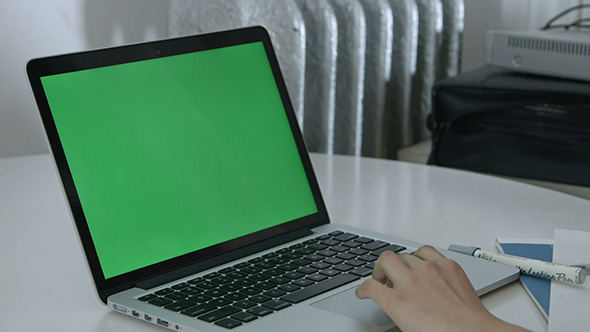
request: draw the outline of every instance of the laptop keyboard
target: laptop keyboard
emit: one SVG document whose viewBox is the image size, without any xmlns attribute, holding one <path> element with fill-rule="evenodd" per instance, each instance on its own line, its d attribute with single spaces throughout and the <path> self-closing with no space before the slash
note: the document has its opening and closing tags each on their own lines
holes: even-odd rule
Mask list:
<svg viewBox="0 0 590 332">
<path fill-rule="evenodd" d="M 388 250 L 399 252 L 407 248 L 402 246 L 342 231 L 335 231 L 237 264 L 139 297 L 139 300 L 230 329 L 255 320 L 361 278 L 371 275 L 376 260 L 382 252 Z"/>
</svg>

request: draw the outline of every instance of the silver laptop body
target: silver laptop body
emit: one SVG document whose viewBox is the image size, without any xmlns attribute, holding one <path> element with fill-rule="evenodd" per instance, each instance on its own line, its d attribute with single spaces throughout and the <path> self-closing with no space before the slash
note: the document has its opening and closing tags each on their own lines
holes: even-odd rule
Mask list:
<svg viewBox="0 0 590 332">
<path fill-rule="evenodd" d="M 395 325 L 371 300 L 357 300 L 353 290 L 368 276 L 380 251 L 411 252 L 421 246 L 417 243 L 330 223 L 325 206 L 266 30 L 256 27 L 30 60 L 27 73 L 99 299 L 113 310 L 175 331 L 326 331 L 395 331 Z M 444 251 L 462 265 L 480 295 L 518 278 L 516 269 Z"/>
</svg>

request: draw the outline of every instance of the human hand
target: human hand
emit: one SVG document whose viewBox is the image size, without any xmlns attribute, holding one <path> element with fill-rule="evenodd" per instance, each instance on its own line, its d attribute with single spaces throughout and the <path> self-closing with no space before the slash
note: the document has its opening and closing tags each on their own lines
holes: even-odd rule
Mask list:
<svg viewBox="0 0 590 332">
<path fill-rule="evenodd" d="M 465 273 L 458 263 L 452 260 L 448 259 L 435 249 L 429 246 L 423 246 L 412 255 L 406 253 L 397 255 L 390 251 L 383 252 L 377 261 L 373 271 L 373 278 L 365 281 L 356 289 L 356 297 L 363 299 L 372 298 L 396 324 L 404 332 L 433 330 L 446 331 L 522 331 L 525 330 L 502 321 L 491 314 L 483 305 Z"/>
</svg>

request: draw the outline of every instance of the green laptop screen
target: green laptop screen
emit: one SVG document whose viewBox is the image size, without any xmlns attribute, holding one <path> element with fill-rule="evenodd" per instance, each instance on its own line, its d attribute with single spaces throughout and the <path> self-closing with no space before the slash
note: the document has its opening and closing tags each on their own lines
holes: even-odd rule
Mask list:
<svg viewBox="0 0 590 332">
<path fill-rule="evenodd" d="M 315 213 L 317 209 L 263 44 L 257 42 L 235 46 L 42 77 L 42 83 L 101 265 L 106 279 L 273 226 Z"/>
</svg>

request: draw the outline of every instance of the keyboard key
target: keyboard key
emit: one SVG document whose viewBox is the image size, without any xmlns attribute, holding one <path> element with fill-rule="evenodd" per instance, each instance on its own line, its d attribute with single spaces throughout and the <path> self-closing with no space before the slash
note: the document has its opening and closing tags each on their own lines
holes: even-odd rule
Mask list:
<svg viewBox="0 0 590 332">
<path fill-rule="evenodd" d="M 262 256 L 262 258 L 268 259 L 273 258 L 278 256 L 279 254 L 275 252 L 271 252 L 273 253 L 269 253 Z"/>
<path fill-rule="evenodd" d="M 223 274 L 226 274 L 236 270 L 236 268 L 234 267 L 226 267 L 228 268 L 221 269 L 219 272 Z"/>
<path fill-rule="evenodd" d="M 303 267 L 298 269 L 297 268 L 297 272 L 304 274 L 312 274 L 317 272 L 319 270 L 311 267 Z"/>
<path fill-rule="evenodd" d="M 263 303 L 262 306 L 270 309 L 276 311 L 283 309 L 290 306 L 292 304 L 290 303 L 279 299 L 276 299 Z"/>
<path fill-rule="evenodd" d="M 330 250 L 338 252 L 345 252 L 349 250 L 350 248 L 342 246 L 343 245 L 338 245 L 330 247 Z"/>
<path fill-rule="evenodd" d="M 299 266 L 304 266 L 308 265 L 312 263 L 313 262 L 305 259 L 298 259 L 293 261 L 292 260 L 291 264 Z"/>
<path fill-rule="evenodd" d="M 292 284 L 286 284 L 278 287 L 280 289 L 288 292 L 292 292 L 300 289 L 302 287 Z"/>
<path fill-rule="evenodd" d="M 366 244 L 361 247 L 363 249 L 372 251 L 385 247 L 389 245 L 389 243 L 383 241 L 377 240 L 376 241 Z"/>
<path fill-rule="evenodd" d="M 358 237 L 358 235 L 350 233 L 344 233 L 337 236 L 334 236 L 333 239 L 338 241 L 345 242 L 346 242 L 353 239 Z"/>
<path fill-rule="evenodd" d="M 291 252 L 291 249 L 289 248 L 283 248 L 276 251 L 279 254 L 285 254 Z"/>
<path fill-rule="evenodd" d="M 277 265 L 273 263 L 268 261 L 264 261 L 266 262 L 262 262 L 255 265 L 253 266 L 264 270 L 266 269 L 269 269 L 274 267 Z"/>
<path fill-rule="evenodd" d="M 200 293 L 204 290 L 196 287 L 187 287 L 189 288 L 185 288 L 181 290 L 180 291 L 180 292 L 188 295 L 195 295 Z"/>
<path fill-rule="evenodd" d="M 192 279 L 188 281 L 188 283 L 193 284 L 199 283 L 205 280 L 203 279 L 205 278 L 199 277 Z"/>
<path fill-rule="evenodd" d="M 286 294 L 288 292 L 278 289 L 272 289 L 263 293 L 264 295 L 276 298 L 280 297 Z"/>
<path fill-rule="evenodd" d="M 293 245 L 289 247 L 291 249 L 296 250 L 294 249 L 299 249 L 304 247 L 304 244 L 300 243 Z"/>
<path fill-rule="evenodd" d="M 256 274 L 262 272 L 263 270 L 262 268 L 252 267 L 254 266 L 249 266 L 247 267 L 242 269 L 241 272 L 251 274 Z"/>
<path fill-rule="evenodd" d="M 291 271 L 296 269 L 300 266 L 293 264 L 291 264 L 287 263 L 289 264 L 284 264 L 277 267 L 277 269 L 278 269 L 284 272 L 285 271 Z"/>
<path fill-rule="evenodd" d="M 241 309 L 231 306 L 225 306 L 227 307 L 220 308 L 205 314 L 198 317 L 198 319 L 208 322 L 213 322 L 222 318 L 241 312 Z"/>
<path fill-rule="evenodd" d="M 311 280 L 315 282 L 319 282 L 324 280 L 328 278 L 327 276 L 320 274 L 314 274 L 306 277 L 306 279 Z"/>
<path fill-rule="evenodd" d="M 281 275 L 286 271 L 276 268 L 272 268 L 262 272 L 265 274 L 272 276 L 277 276 Z"/>
<path fill-rule="evenodd" d="M 305 274 L 298 272 L 288 272 L 284 274 L 283 277 L 286 278 L 293 280 L 301 278 L 305 276 Z M 316 271 L 312 272 L 313 273 Z M 272 280 L 271 281 L 272 283 Z"/>
<path fill-rule="evenodd" d="M 357 267 L 362 266 L 367 263 L 366 262 L 366 261 L 358 259 L 352 259 L 345 262 L 345 263 L 352 266 Z"/>
<path fill-rule="evenodd" d="M 209 279 L 213 279 L 222 275 L 218 272 L 212 272 L 208 274 L 203 276 L 204 278 Z"/>
<path fill-rule="evenodd" d="M 315 239 L 320 241 L 325 240 L 330 238 L 331 236 L 327 234 L 322 234 L 324 235 L 317 236 Z"/>
<path fill-rule="evenodd" d="M 290 260 L 298 259 L 302 257 L 304 255 L 297 253 L 292 252 L 290 253 L 284 254 L 282 257 L 286 258 Z"/>
<path fill-rule="evenodd" d="M 242 322 L 229 318 L 225 318 L 215 322 L 216 325 L 221 326 L 225 328 L 231 329 L 236 327 L 242 325 Z"/>
<path fill-rule="evenodd" d="M 262 295 L 258 295 L 252 296 L 248 299 L 250 300 L 259 303 L 263 303 L 272 299 L 271 297 L 264 295 L 260 294 Z"/>
<path fill-rule="evenodd" d="M 179 311 L 184 310 L 192 306 L 197 305 L 197 303 L 192 301 L 186 300 L 182 300 L 165 306 L 163 307 L 169 310 L 175 311 Z"/>
<path fill-rule="evenodd" d="M 212 289 L 214 290 L 205 291 L 204 294 L 213 297 L 217 297 L 222 296 L 227 294 L 228 292 L 221 289 Z"/>
<path fill-rule="evenodd" d="M 359 256 L 358 259 L 368 262 L 372 262 L 376 260 L 377 260 L 378 257 L 373 255 L 362 255 L 364 256 Z"/>
<path fill-rule="evenodd" d="M 269 262 L 273 264 L 278 265 L 283 264 L 289 261 L 289 259 L 284 257 L 274 257 L 276 258 L 269 259 Z"/>
<path fill-rule="evenodd" d="M 365 244 L 369 243 L 374 241 L 375 240 L 370 238 L 364 237 L 358 237 L 360 238 L 356 238 L 355 241 L 358 242 Z"/>
<path fill-rule="evenodd" d="M 241 321 L 242 322 L 249 322 L 254 320 L 258 318 L 256 315 L 244 312 L 242 312 L 231 316 L 230 318 Z"/>
<path fill-rule="evenodd" d="M 233 267 L 237 269 L 241 269 L 249 266 L 250 264 L 246 262 L 242 262 L 240 263 L 239 263 L 233 266 Z"/>
<path fill-rule="evenodd" d="M 355 248 L 348 251 L 348 253 L 359 256 L 367 254 L 370 251 L 363 249 L 359 248 Z"/>
<path fill-rule="evenodd" d="M 351 248 L 355 248 L 361 246 L 362 244 L 353 240 L 352 240 L 350 241 L 349 241 L 342 243 L 343 246 Z"/>
<path fill-rule="evenodd" d="M 195 286 L 200 288 L 208 290 L 210 289 L 214 289 L 214 288 L 218 287 L 218 284 L 208 281 L 205 281 L 195 284 Z"/>
<path fill-rule="evenodd" d="M 325 258 L 324 256 L 315 254 L 310 254 L 312 255 L 306 255 L 304 259 L 315 262 L 320 261 Z"/>
<path fill-rule="evenodd" d="M 164 288 L 166 289 L 162 289 L 155 292 L 156 295 L 160 295 L 161 296 L 174 292 L 174 290 L 170 288 Z"/>
<path fill-rule="evenodd" d="M 189 308 L 180 312 L 183 314 L 191 317 L 195 317 L 215 309 L 218 308 L 214 305 L 206 303 L 205 303 L 204 304 L 200 304 Z"/>
<path fill-rule="evenodd" d="M 334 246 L 340 244 L 340 241 L 339 241 L 332 239 L 328 239 L 321 241 L 321 244 L 323 244 L 327 246 Z"/>
<path fill-rule="evenodd" d="M 317 243 L 316 243 L 309 245 L 308 248 L 317 251 L 323 250 L 327 248 L 328 248 L 328 246 L 323 244 Z"/>
<path fill-rule="evenodd" d="M 258 316 L 265 316 L 272 313 L 273 311 L 273 310 L 263 307 L 255 307 L 250 309 L 249 309 L 245 312 L 249 313 L 254 314 Z"/>
<path fill-rule="evenodd" d="M 314 282 L 310 280 L 304 279 L 300 279 L 293 281 L 292 284 L 303 287 L 306 287 L 311 285 L 315 283 Z"/>
<path fill-rule="evenodd" d="M 322 262 L 316 262 L 312 264 L 311 263 L 310 267 L 320 270 L 322 270 L 330 267 L 330 264 L 329 264 Z"/>
<path fill-rule="evenodd" d="M 237 280 L 233 283 L 242 287 L 249 286 L 253 285 L 257 283 L 257 281 L 249 279 L 240 279 L 242 280 Z"/>
<path fill-rule="evenodd" d="M 340 259 L 347 260 L 355 258 L 356 256 L 352 254 L 346 253 L 341 253 L 336 256 L 336 257 Z"/>
<path fill-rule="evenodd" d="M 269 280 L 269 282 L 275 284 L 275 285 L 279 285 L 287 283 L 291 281 L 291 279 L 285 276 L 278 276 L 280 277 L 276 277 Z M 299 275 L 301 274 L 296 273 Z"/>
<path fill-rule="evenodd" d="M 276 287 L 276 284 L 269 282 L 261 282 L 253 286 L 256 288 L 258 288 L 262 290 L 266 290 L 271 289 Z"/>
<path fill-rule="evenodd" d="M 189 297 L 188 299 L 195 302 L 201 303 L 206 302 L 212 299 L 212 297 L 204 294 L 197 294 L 197 295 Z"/>
<path fill-rule="evenodd" d="M 354 268 L 353 266 L 345 264 L 341 264 L 331 267 L 334 269 L 339 271 L 344 272 L 348 271 Z"/>
<path fill-rule="evenodd" d="M 321 250 L 316 253 L 319 255 L 321 255 L 326 257 L 330 257 L 336 255 L 338 252 L 327 249 L 323 250 Z"/>
<path fill-rule="evenodd" d="M 190 295 L 178 292 L 174 292 L 174 293 L 167 294 L 163 297 L 170 299 L 174 301 L 177 301 L 188 297 Z"/>
<path fill-rule="evenodd" d="M 159 297 L 158 298 L 151 300 L 148 303 L 158 306 L 164 306 L 174 302 L 173 301 L 165 298 Z"/>
<path fill-rule="evenodd" d="M 238 301 L 243 299 L 247 297 L 247 295 L 240 293 L 235 292 L 237 293 L 232 293 L 224 297 L 225 298 L 234 301 Z"/>
<path fill-rule="evenodd" d="M 345 232 L 339 231 L 341 230 L 337 230 L 335 231 L 334 231 L 330 233 L 327 234 L 331 236 L 334 236 L 332 237 L 337 236 L 338 236 L 344 233 Z"/>
<path fill-rule="evenodd" d="M 235 284 L 231 283 L 233 284 L 227 284 L 219 287 L 219 288 L 225 290 L 223 291 L 233 292 L 239 290 L 243 288 L 243 286 Z"/>
<path fill-rule="evenodd" d="M 239 293 L 241 293 L 247 295 L 254 295 L 259 293 L 263 291 L 262 290 L 258 288 L 251 287 L 240 290 Z"/>
<path fill-rule="evenodd" d="M 249 277 L 250 280 L 254 280 L 258 282 L 259 281 L 264 281 L 271 278 L 272 276 L 269 274 L 261 273 L 259 274 L 253 275 Z"/>
<path fill-rule="evenodd" d="M 240 279 L 244 278 L 248 276 L 248 274 L 243 272 L 238 271 L 235 271 L 228 273 L 226 276 L 233 279 Z"/>
<path fill-rule="evenodd" d="M 359 277 L 351 274 L 345 273 L 316 284 L 310 286 L 289 294 L 282 297 L 281 299 L 293 303 L 298 303 L 308 299 L 312 297 L 323 293 L 331 290 L 338 287 L 349 283 L 355 280 L 359 279 Z"/>
<path fill-rule="evenodd" d="M 154 294 L 149 294 L 144 296 L 143 296 L 137 299 L 140 301 L 145 302 L 146 302 L 154 299 L 158 297 Z"/>
<path fill-rule="evenodd" d="M 328 264 L 335 265 L 339 264 L 343 262 L 343 260 L 338 258 L 332 257 L 325 259 L 323 262 Z"/>
<path fill-rule="evenodd" d="M 247 309 L 257 305 L 257 303 L 253 301 L 247 300 L 243 300 L 235 303 L 234 302 L 234 306 L 244 309 Z"/>
<path fill-rule="evenodd" d="M 225 284 L 229 283 L 233 281 L 233 279 L 226 276 L 221 276 L 211 280 L 214 282 L 222 285 Z"/>
<path fill-rule="evenodd" d="M 209 303 L 215 305 L 219 307 L 228 305 L 232 303 L 234 301 L 224 298 L 218 298 L 210 301 Z"/>
<path fill-rule="evenodd" d="M 332 277 L 341 273 L 342 272 L 340 272 L 336 270 L 331 269 L 327 269 L 319 272 L 320 274 L 325 275 L 331 277 Z"/>
<path fill-rule="evenodd" d="M 264 258 L 260 257 L 256 257 L 256 258 L 251 259 L 247 262 L 251 264 L 256 264 L 264 261 Z"/>
<path fill-rule="evenodd" d="M 175 290 L 179 290 L 190 286 L 190 284 L 186 283 L 181 283 L 176 285 L 175 285 L 171 287 L 171 288 Z"/>
<path fill-rule="evenodd" d="M 349 271 L 349 273 L 357 275 L 361 277 L 365 277 L 368 276 L 372 274 L 372 269 L 371 269 L 364 267 L 360 267 Z"/>
<path fill-rule="evenodd" d="M 295 251 L 297 254 L 306 255 L 312 254 L 316 251 L 308 248 L 302 248 Z"/>
<path fill-rule="evenodd" d="M 378 249 L 370 253 L 373 255 L 378 256 L 383 252 L 388 250 L 396 253 L 402 251 L 406 249 L 406 247 L 394 244 L 391 244 L 391 245 L 384 247 Z"/>
</svg>

